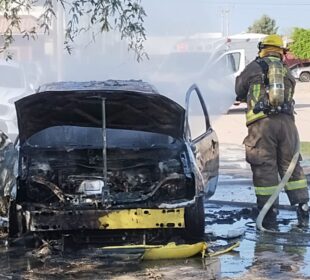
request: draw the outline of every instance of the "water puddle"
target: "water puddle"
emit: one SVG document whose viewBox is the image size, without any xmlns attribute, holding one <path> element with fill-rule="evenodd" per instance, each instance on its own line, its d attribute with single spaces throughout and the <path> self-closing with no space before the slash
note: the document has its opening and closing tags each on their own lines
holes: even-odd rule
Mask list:
<svg viewBox="0 0 310 280">
<path fill-rule="evenodd" d="M 280 209 L 278 220 L 278 230 L 282 233 L 278 234 L 263 233 L 256 230 L 255 224 L 250 207 L 246 209 L 234 206 L 225 205 L 220 207 L 210 204 L 207 208 L 208 213 L 207 218 L 207 226 L 208 232 L 212 232 L 216 236 L 221 237 L 230 232 L 244 230 L 244 234 L 240 239 L 240 246 L 231 253 L 225 254 L 219 257 L 221 265 L 221 273 L 222 277 L 236 278 L 248 275 L 245 279 L 255 279 L 258 270 L 265 271 L 267 277 L 272 279 L 275 275 L 283 277 L 277 279 L 302 279 L 309 276 L 310 270 L 308 263 L 310 263 L 310 233 L 309 229 L 303 231 L 296 227 L 297 220 L 295 211 L 291 210 Z M 270 262 L 275 262 L 275 269 L 270 266 Z M 234 238 L 228 241 L 233 242 Z M 217 239 L 217 243 L 222 242 Z"/>
</svg>

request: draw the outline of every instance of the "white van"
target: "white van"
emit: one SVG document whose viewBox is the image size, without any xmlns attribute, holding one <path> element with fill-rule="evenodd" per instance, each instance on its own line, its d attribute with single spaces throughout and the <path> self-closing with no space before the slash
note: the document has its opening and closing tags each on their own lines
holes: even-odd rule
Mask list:
<svg viewBox="0 0 310 280">
<path fill-rule="evenodd" d="M 192 83 L 196 83 L 201 89 L 205 99 L 209 105 L 209 113 L 216 114 L 226 113 L 229 107 L 233 104 L 235 95 L 234 90 L 235 79 L 242 71 L 245 67 L 245 53 L 243 49 L 238 50 L 224 51 L 221 50 L 209 52 L 203 51 L 187 52 L 173 52 L 166 56 L 161 64 L 156 71 L 149 77 L 149 81 L 157 87 L 162 92 L 181 103 L 182 89 L 189 87 Z M 219 98 L 222 102 L 219 105 Z"/>
</svg>

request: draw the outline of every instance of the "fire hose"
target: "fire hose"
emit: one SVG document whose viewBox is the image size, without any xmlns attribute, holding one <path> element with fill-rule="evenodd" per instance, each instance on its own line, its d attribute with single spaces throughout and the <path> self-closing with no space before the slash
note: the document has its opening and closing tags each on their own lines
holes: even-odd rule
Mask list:
<svg viewBox="0 0 310 280">
<path fill-rule="evenodd" d="M 267 213 L 272 206 L 275 201 L 278 197 L 281 191 L 285 186 L 289 180 L 294 170 L 299 158 L 300 150 L 300 143 L 298 135 L 297 136 L 297 142 L 292 160 L 291 161 L 285 174 L 274 192 L 267 201 L 261 210 L 257 218 L 256 223 L 257 228 L 261 231 L 265 232 L 274 233 L 278 233 L 278 232 L 271 230 L 269 230 L 263 227 L 262 223 Z"/>
</svg>

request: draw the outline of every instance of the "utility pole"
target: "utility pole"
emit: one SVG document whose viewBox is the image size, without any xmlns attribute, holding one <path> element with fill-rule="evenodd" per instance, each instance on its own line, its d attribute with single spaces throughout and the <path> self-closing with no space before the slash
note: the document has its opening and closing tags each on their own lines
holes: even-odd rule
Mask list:
<svg viewBox="0 0 310 280">
<path fill-rule="evenodd" d="M 57 1 L 56 22 L 56 45 L 56 53 L 55 51 L 57 62 L 57 72 L 56 77 L 57 75 L 57 81 L 62 81 L 63 79 L 63 62 L 64 42 L 64 11 L 60 1 Z"/>
<path fill-rule="evenodd" d="M 230 25 L 229 21 L 230 9 L 226 8 L 224 9 L 222 9 L 221 12 L 222 21 L 221 24 L 221 31 L 224 37 L 228 37 L 229 35 L 229 29 Z"/>
</svg>

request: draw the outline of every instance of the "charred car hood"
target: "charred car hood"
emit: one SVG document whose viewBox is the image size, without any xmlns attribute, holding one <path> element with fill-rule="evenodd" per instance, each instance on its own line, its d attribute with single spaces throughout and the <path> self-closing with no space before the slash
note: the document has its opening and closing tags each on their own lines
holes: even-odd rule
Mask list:
<svg viewBox="0 0 310 280">
<path fill-rule="evenodd" d="M 90 127 L 102 127 L 102 100 L 105 99 L 106 115 L 106 127 L 120 129 L 136 130 L 166 134 L 176 138 L 182 137 L 183 133 L 185 111 L 183 107 L 170 99 L 159 94 L 152 88 L 141 87 L 137 89 L 131 85 L 130 87 L 119 84 L 106 84 L 102 82 L 99 87 L 97 82 L 96 84 L 82 83 L 57 83 L 52 86 L 43 87 L 40 92 L 30 95 L 15 102 L 18 120 L 19 136 L 21 143 L 36 133 L 48 127 L 67 125 Z"/>
</svg>

